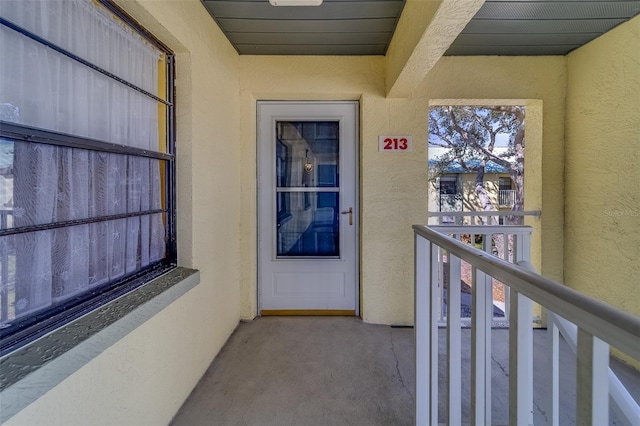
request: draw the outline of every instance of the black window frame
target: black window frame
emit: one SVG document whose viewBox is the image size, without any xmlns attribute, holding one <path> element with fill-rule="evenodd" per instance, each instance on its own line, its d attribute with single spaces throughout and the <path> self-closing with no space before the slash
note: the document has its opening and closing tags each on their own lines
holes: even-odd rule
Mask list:
<svg viewBox="0 0 640 426">
<path fill-rule="evenodd" d="M 162 213 L 166 216 L 165 231 L 165 257 L 128 276 L 80 294 L 69 299 L 20 318 L 0 330 L 0 357 L 12 352 L 40 337 L 122 296 L 131 292 L 163 274 L 177 267 L 176 165 L 175 92 L 175 55 L 170 49 L 110 0 L 96 0 L 102 5 L 164 54 L 166 67 L 165 82 L 166 99 L 162 99 L 130 83 L 54 44 L 0 17 L 0 24 L 24 35 L 104 75 L 165 105 L 166 109 L 166 152 L 155 152 L 88 138 L 21 125 L 0 120 L 0 138 L 20 143 L 27 142 L 156 159 L 165 163 L 164 184 L 164 208 L 157 210 L 53 223 L 0 230 L 0 237 L 57 228 L 158 213 Z"/>
<path fill-rule="evenodd" d="M 441 176 L 439 182 L 439 195 L 442 196 L 453 195 L 457 195 L 460 193 L 460 189 L 458 180 L 458 176 Z"/>
<path fill-rule="evenodd" d="M 509 176 L 499 176 L 499 183 L 498 181 L 499 190 L 512 190 L 513 188 L 513 181 L 511 177 Z"/>
</svg>

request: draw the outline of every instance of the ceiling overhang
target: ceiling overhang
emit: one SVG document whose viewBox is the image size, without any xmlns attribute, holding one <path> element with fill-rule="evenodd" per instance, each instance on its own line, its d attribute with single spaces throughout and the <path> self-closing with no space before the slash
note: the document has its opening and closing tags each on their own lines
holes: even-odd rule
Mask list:
<svg viewBox="0 0 640 426">
<path fill-rule="evenodd" d="M 386 83 L 388 97 L 407 97 L 425 77 L 442 56 L 508 55 L 513 56 L 548 55 L 564 55 L 634 17 L 640 13 L 640 0 L 356 0 L 324 0 L 320 6 L 272 6 L 268 0 L 200 0 L 240 55 L 386 55 Z"/>
<path fill-rule="evenodd" d="M 471 19 L 482 5 L 485 0 L 444 0 L 438 4 L 436 8 L 425 13 L 423 9 L 434 2 L 413 1 L 409 0 L 399 23 L 398 33 L 394 37 L 387 56 L 387 66 L 386 77 L 388 97 L 407 97 L 424 78 Z M 423 16 L 427 14 L 432 14 L 431 18 L 416 22 L 416 16 Z"/>
<path fill-rule="evenodd" d="M 500 55 L 509 56 L 565 55 L 635 16 L 640 13 L 640 1 L 634 0 L 615 1 L 606 0 L 487 0 L 447 50 L 444 55 L 456 56 Z"/>
<path fill-rule="evenodd" d="M 272 6 L 268 0 L 200 0 L 207 10 L 239 53 L 255 55 L 386 55 L 402 13 L 402 21 L 418 28 L 426 38 L 436 38 L 422 43 L 437 47 L 436 52 L 446 43 L 445 55 L 455 56 L 480 55 L 564 55 L 640 13 L 640 0 L 370 0 L 324 0 L 320 6 Z M 442 19 L 431 19 L 434 9 L 438 9 Z M 451 41 L 451 35 L 455 30 L 457 35 Z M 476 11 L 469 17 L 470 9 Z"/>
<path fill-rule="evenodd" d="M 272 6 L 268 0 L 202 0 L 203 4 L 217 23 L 239 54 L 264 55 L 384 55 L 390 42 L 405 2 L 404 0 L 324 0 L 320 6 Z"/>
</svg>

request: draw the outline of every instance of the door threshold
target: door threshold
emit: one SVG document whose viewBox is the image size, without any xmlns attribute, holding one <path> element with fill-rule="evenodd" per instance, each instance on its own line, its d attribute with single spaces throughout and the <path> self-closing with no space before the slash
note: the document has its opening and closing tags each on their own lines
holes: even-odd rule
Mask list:
<svg viewBox="0 0 640 426">
<path fill-rule="evenodd" d="M 355 316 L 356 314 L 355 310 L 262 310 L 261 313 L 262 316 Z"/>
</svg>

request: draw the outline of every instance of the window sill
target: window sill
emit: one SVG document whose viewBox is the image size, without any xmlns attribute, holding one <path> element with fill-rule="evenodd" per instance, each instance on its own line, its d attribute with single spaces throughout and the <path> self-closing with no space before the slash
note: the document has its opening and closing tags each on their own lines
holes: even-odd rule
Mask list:
<svg viewBox="0 0 640 426">
<path fill-rule="evenodd" d="M 123 296 L 15 351 L 0 358 L 0 424 L 4 422 L 75 372 L 94 358 L 183 295 L 199 283 L 200 278 L 197 270 L 178 267 Z"/>
</svg>

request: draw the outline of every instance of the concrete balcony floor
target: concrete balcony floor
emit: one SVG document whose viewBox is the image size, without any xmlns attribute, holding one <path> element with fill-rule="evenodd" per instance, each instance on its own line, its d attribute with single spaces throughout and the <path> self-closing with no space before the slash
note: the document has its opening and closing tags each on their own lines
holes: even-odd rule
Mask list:
<svg viewBox="0 0 640 426">
<path fill-rule="evenodd" d="M 411 425 L 414 421 L 414 329 L 367 324 L 356 318 L 340 317 L 263 317 L 250 322 L 240 323 L 238 327 L 173 420 L 171 425 L 298 425 L 302 426 L 329 425 Z M 495 329 L 492 338 L 492 424 L 508 424 L 508 330 Z M 534 333 L 534 424 L 545 424 L 546 366 L 546 332 L 537 329 Z M 560 388 L 561 400 L 560 425 L 574 424 L 575 370 L 568 348 L 564 344 L 560 360 L 561 381 Z M 463 330 L 462 356 L 463 368 L 463 422 L 469 422 L 470 364 L 469 330 Z M 619 376 L 637 399 L 640 395 L 640 375 L 635 371 L 614 361 L 613 368 L 622 372 Z M 445 367 L 444 349 L 446 345 L 445 330 L 440 331 L 440 421 L 444 423 Z M 619 424 L 614 415 L 611 424 Z"/>
</svg>

